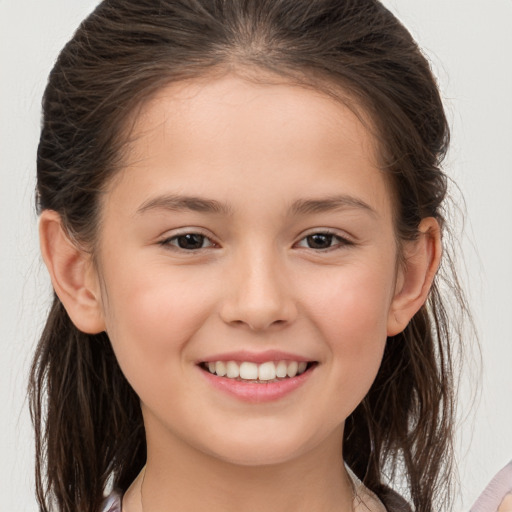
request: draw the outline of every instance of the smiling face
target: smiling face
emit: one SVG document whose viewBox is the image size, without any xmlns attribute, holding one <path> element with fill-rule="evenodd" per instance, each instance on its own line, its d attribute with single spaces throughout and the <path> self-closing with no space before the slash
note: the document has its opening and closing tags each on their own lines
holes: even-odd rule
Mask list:
<svg viewBox="0 0 512 512">
<path fill-rule="evenodd" d="M 309 451 L 341 445 L 344 421 L 365 396 L 377 373 L 388 334 L 393 334 L 392 319 L 397 277 L 397 254 L 389 187 L 378 167 L 374 142 L 368 131 L 348 108 L 317 92 L 289 84 L 256 84 L 231 75 L 220 79 L 172 85 L 164 89 L 144 107 L 136 122 L 126 161 L 104 196 L 97 256 L 105 327 L 123 372 L 141 400 L 150 454 L 154 446 L 176 445 L 240 464 L 263 464 L 288 461 Z M 224 365 L 234 372 L 222 377 Z M 232 378 L 241 367 L 243 379 Z"/>
</svg>

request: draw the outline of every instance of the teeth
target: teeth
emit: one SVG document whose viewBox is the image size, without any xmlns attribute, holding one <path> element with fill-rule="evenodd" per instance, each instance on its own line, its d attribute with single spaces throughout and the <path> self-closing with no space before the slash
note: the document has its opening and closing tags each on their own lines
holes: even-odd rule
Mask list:
<svg viewBox="0 0 512 512">
<path fill-rule="evenodd" d="M 258 365 L 254 363 L 248 362 L 244 362 L 240 364 L 240 370 L 239 374 L 241 379 L 248 380 L 254 380 L 258 378 Z"/>
<path fill-rule="evenodd" d="M 297 373 L 300 374 L 301 374 L 306 370 L 307 364 L 306 362 L 301 362 L 299 363 L 298 364 L 298 368 Z"/>
<path fill-rule="evenodd" d="M 289 363 L 287 369 L 287 373 L 288 377 L 294 377 L 297 373 L 298 367 L 298 363 L 294 361 Z"/>
<path fill-rule="evenodd" d="M 281 361 L 277 364 L 276 369 L 276 377 L 281 378 L 283 378 L 287 376 L 287 364 L 285 361 Z"/>
<path fill-rule="evenodd" d="M 287 361 L 280 361 L 276 362 L 270 361 L 258 364 L 251 362 L 246 362 L 238 363 L 234 361 L 218 361 L 216 362 L 208 362 L 206 365 L 210 373 L 229 378 L 256 381 L 273 381 L 277 378 L 291 378 L 304 373 L 307 367 L 307 362 Z"/>
<path fill-rule="evenodd" d="M 272 362 L 267 362 L 262 364 L 261 364 L 258 369 L 258 379 L 261 380 L 265 381 L 272 380 L 276 378 L 276 367 L 274 363 Z"/>
<path fill-rule="evenodd" d="M 214 363 L 215 367 L 213 372 L 211 373 L 215 373 L 219 376 L 226 376 L 227 372 L 226 364 L 224 362 L 220 361 L 216 363 Z"/>
<path fill-rule="evenodd" d="M 229 378 L 238 378 L 240 374 L 239 367 L 237 363 L 233 361 L 230 361 L 226 363 L 226 369 L 227 371 L 226 376 Z"/>
</svg>

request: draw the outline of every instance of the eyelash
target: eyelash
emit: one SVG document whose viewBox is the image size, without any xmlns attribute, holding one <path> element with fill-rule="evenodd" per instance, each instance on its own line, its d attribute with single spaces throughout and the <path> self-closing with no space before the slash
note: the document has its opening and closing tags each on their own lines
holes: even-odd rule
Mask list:
<svg viewBox="0 0 512 512">
<path fill-rule="evenodd" d="M 158 242 L 160 246 L 168 247 L 170 246 L 174 249 L 183 251 L 188 252 L 193 252 L 217 246 L 217 244 L 211 240 L 208 236 L 202 233 L 198 232 L 194 232 L 184 232 L 165 239 Z M 193 249 L 187 249 L 178 245 L 178 240 L 181 238 L 185 238 L 188 237 L 201 237 L 202 241 L 202 245 L 205 241 L 209 241 L 209 245 L 205 247 L 201 247 Z"/>
<path fill-rule="evenodd" d="M 354 242 L 347 238 L 326 229 L 324 230 L 313 232 L 303 237 L 296 245 L 302 248 L 311 249 L 315 250 L 318 252 L 327 252 L 333 250 L 349 247 L 354 245 Z M 332 244 L 333 240 L 337 242 L 333 245 L 329 245 L 329 247 L 323 248 L 318 248 L 299 246 L 300 243 L 309 239 L 313 237 L 317 237 L 320 236 L 324 236 L 330 239 L 329 243 Z"/>
<path fill-rule="evenodd" d="M 294 246 L 305 249 L 309 249 L 323 253 L 338 249 L 354 246 L 354 242 L 327 229 L 313 232 L 301 238 Z M 219 246 L 203 233 L 190 231 L 181 233 L 164 239 L 157 243 L 164 247 L 171 247 L 176 250 L 192 253 L 206 249 L 218 247 Z M 201 247 L 191 248 L 187 248 L 179 246 L 179 239 L 187 237 L 200 237 Z M 328 237 L 329 247 L 310 247 L 299 245 L 303 242 L 312 243 L 312 237 L 321 237 Z M 205 241 L 209 242 L 207 246 L 203 247 Z M 331 242 L 336 241 L 334 245 Z"/>
</svg>

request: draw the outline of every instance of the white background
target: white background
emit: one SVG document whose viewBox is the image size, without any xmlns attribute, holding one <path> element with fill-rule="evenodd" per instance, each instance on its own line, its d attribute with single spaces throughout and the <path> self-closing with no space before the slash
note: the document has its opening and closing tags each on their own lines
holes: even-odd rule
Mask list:
<svg viewBox="0 0 512 512">
<path fill-rule="evenodd" d="M 461 498 L 455 510 L 467 510 L 491 476 L 512 458 L 512 334 L 508 324 L 512 314 L 512 32 L 512 0 L 386 0 L 386 4 L 398 15 L 424 48 L 439 79 L 453 132 L 453 145 L 446 164 L 449 173 L 458 183 L 466 200 L 466 236 L 461 240 L 467 268 L 466 282 L 480 335 L 483 366 L 481 375 L 474 367 L 463 375 L 460 429 L 457 440 L 457 461 L 461 474 Z M 26 380 L 33 349 L 49 303 L 50 286 L 38 254 L 33 198 L 36 149 L 39 129 L 40 101 L 47 76 L 59 51 L 82 19 L 96 4 L 96 0 L 0 0 L 0 405 L 0 508 L 2 512 L 37 511 L 33 493 L 33 441 L 25 396 Z M 471 387 L 480 389 L 480 399 L 472 409 L 468 399 Z"/>
</svg>

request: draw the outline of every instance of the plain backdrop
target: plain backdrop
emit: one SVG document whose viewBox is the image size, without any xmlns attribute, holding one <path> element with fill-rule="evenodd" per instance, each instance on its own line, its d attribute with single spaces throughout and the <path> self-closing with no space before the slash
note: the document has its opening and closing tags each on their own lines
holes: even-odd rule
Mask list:
<svg viewBox="0 0 512 512">
<path fill-rule="evenodd" d="M 449 175 L 458 183 L 466 204 L 455 190 L 456 202 L 465 209 L 465 233 L 458 256 L 465 256 L 465 279 L 481 341 L 482 370 L 474 364 L 467 367 L 462 380 L 459 428 L 456 446 L 461 479 L 460 496 L 456 510 L 467 510 L 490 478 L 512 458 L 512 334 L 508 324 L 512 317 L 512 76 L 512 0 L 388 0 L 384 3 L 395 12 L 417 39 L 427 55 L 439 80 L 452 130 L 453 143 L 446 164 Z M 37 220 L 33 205 L 35 162 L 40 116 L 40 102 L 47 76 L 60 49 L 71 36 L 81 19 L 93 9 L 97 2 L 93 0 L 0 0 L 0 405 L 0 511 L 5 512 L 36 511 L 33 486 L 33 439 L 25 396 L 27 375 L 33 350 L 49 304 L 51 288 L 38 253 Z M 477 401 L 472 398 L 476 389 L 480 393 Z"/>
</svg>

